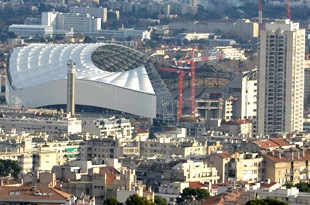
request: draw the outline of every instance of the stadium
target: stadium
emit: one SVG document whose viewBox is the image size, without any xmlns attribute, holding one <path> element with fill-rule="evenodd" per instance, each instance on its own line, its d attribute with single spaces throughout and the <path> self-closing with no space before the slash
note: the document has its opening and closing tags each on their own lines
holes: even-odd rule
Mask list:
<svg viewBox="0 0 310 205">
<path fill-rule="evenodd" d="M 67 60 L 73 60 L 76 65 L 76 88 L 75 99 L 77 105 L 90 106 L 109 109 L 149 118 L 157 119 L 164 122 L 169 123 L 173 122 L 175 118 L 173 98 L 157 72 L 150 57 L 140 52 L 124 46 L 112 44 L 31 44 L 27 46 L 15 48 L 9 56 L 7 69 L 6 92 L 6 98 L 7 104 L 11 107 L 43 107 L 55 105 L 66 105 L 67 67 Z"/>
</svg>

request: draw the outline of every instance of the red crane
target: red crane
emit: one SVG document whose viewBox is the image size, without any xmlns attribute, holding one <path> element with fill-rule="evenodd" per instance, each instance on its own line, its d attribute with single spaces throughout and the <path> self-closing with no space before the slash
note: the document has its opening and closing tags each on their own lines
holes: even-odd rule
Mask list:
<svg viewBox="0 0 310 205">
<path fill-rule="evenodd" d="M 220 59 L 224 58 L 224 55 L 223 54 L 219 54 L 215 56 L 206 56 L 195 58 L 194 55 L 195 49 L 192 49 L 191 54 L 191 58 L 189 59 L 182 59 L 175 61 L 175 64 L 181 66 L 185 64 L 186 64 L 186 66 L 182 68 L 189 69 L 190 69 L 190 73 L 189 71 L 191 77 L 190 80 L 190 99 L 191 117 L 194 118 L 195 118 L 195 109 L 196 105 L 195 103 L 195 99 L 196 93 L 195 95 L 196 87 L 196 62 L 203 61 L 215 60 L 219 61 Z M 180 105 L 180 100 L 179 103 Z"/>
<path fill-rule="evenodd" d="M 185 73 L 189 73 L 189 72 L 181 70 L 182 69 L 174 68 L 158 68 L 161 70 L 169 72 L 177 73 L 179 74 L 178 79 L 178 106 L 177 121 L 179 122 L 182 117 L 183 101 L 183 77 Z"/>
</svg>

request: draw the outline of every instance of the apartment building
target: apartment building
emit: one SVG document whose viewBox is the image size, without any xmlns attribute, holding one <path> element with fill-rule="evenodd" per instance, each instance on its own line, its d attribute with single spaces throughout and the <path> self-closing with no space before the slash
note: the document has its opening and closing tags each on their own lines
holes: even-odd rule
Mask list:
<svg viewBox="0 0 310 205">
<path fill-rule="evenodd" d="M 226 152 L 222 152 L 218 153 L 211 154 L 209 161 L 210 165 L 218 170 L 218 174 L 220 178 L 220 181 L 225 182 L 229 181 L 230 179 L 234 180 L 238 180 L 247 181 L 251 183 L 264 180 L 263 173 L 263 157 L 258 154 L 260 153 L 240 153 L 230 154 Z"/>
<path fill-rule="evenodd" d="M 310 196 L 309 194 L 304 192 L 300 192 L 298 188 L 297 187 L 287 188 L 284 186 L 278 189 L 266 192 L 265 190 L 261 189 L 255 190 L 254 192 L 256 195 L 258 199 L 260 199 L 273 198 L 283 202 L 285 202 L 291 205 L 309 204 L 310 202 Z"/>
<path fill-rule="evenodd" d="M 89 140 L 85 141 L 83 145 L 81 145 L 81 160 L 91 161 L 94 163 L 99 164 L 104 163 L 105 158 L 117 158 L 125 156 L 139 156 L 140 154 L 140 143 L 137 141 L 132 140 L 124 141 L 111 137 L 107 137 L 105 138 L 93 138 Z"/>
<path fill-rule="evenodd" d="M 100 29 L 101 31 L 101 18 L 97 18 L 87 13 L 86 14 L 78 13 L 71 13 L 49 12 L 42 12 L 42 25 L 46 25 L 54 27 L 53 28 L 53 30 L 72 30 L 77 33 L 77 32 L 84 33 L 97 33 Z"/>
<path fill-rule="evenodd" d="M 309 151 L 302 148 L 299 149 L 295 148 L 289 149 L 277 149 L 273 151 L 263 155 L 265 160 L 265 178 L 269 179 L 274 182 L 277 182 L 283 184 L 287 183 L 291 183 L 295 184 L 304 181 L 308 181 L 310 175 L 308 162 L 310 159 L 310 155 Z"/>
<path fill-rule="evenodd" d="M 226 134 L 226 133 L 233 136 L 243 135 L 248 136 L 252 136 L 252 122 L 248 120 L 222 120 L 221 122 L 221 126 L 219 127 L 219 131 L 221 131 Z"/>
<path fill-rule="evenodd" d="M 104 36 L 107 40 L 110 39 L 120 40 L 120 41 L 136 39 L 143 40 L 150 40 L 151 38 L 151 32 L 147 30 L 140 30 L 124 28 L 123 29 L 113 30 L 101 30 L 99 33 Z"/>
<path fill-rule="evenodd" d="M 70 13 L 76 13 L 85 14 L 83 15 L 89 14 L 97 18 L 100 18 L 102 22 L 107 22 L 107 15 L 108 11 L 107 8 L 97 7 L 88 7 L 90 6 L 84 7 L 80 7 L 76 6 L 74 7 L 70 7 Z"/>
<path fill-rule="evenodd" d="M 48 38 L 52 37 L 53 33 L 53 27 L 45 25 L 29 25 L 17 24 L 13 24 L 9 26 L 9 32 L 13 32 L 16 36 L 20 36 L 22 38 L 37 37 L 46 37 Z"/>
<path fill-rule="evenodd" d="M 197 162 L 192 161 L 188 160 L 187 162 L 179 163 L 176 165 L 170 170 L 165 170 L 163 176 L 163 184 L 169 184 L 173 182 L 182 182 L 189 181 L 187 182 L 199 181 L 203 183 L 204 183 L 208 182 L 213 184 L 218 182 L 219 178 L 217 169 L 214 167 L 208 167 L 207 164 L 201 161 Z"/>
<path fill-rule="evenodd" d="M 252 69 L 254 70 L 243 72 L 242 75 L 241 96 L 241 116 L 239 116 L 243 119 L 252 119 L 256 116 L 257 112 L 257 77 L 258 79 L 257 73 L 257 69 Z"/>
<path fill-rule="evenodd" d="M 77 120 L 76 118 L 69 118 L 47 117 L 42 117 L 38 116 L 34 117 L 14 116 L 7 115 L 0 117 L 0 128 L 4 131 L 9 133 L 10 131 L 14 129 L 17 131 L 21 132 L 21 131 L 38 133 L 43 132 L 50 136 L 58 136 L 72 134 L 77 133 L 81 133 L 82 129 L 82 124 L 81 120 Z"/>
<path fill-rule="evenodd" d="M 304 81 L 304 63 L 305 41 L 305 29 L 299 29 L 299 24 L 288 20 L 281 20 L 265 24 L 265 28 L 260 31 L 258 76 L 258 101 L 257 124 L 257 135 L 264 135 L 279 132 L 286 132 L 303 131 L 303 125 Z"/>
<path fill-rule="evenodd" d="M 133 134 L 134 127 L 131 126 L 131 123 L 129 119 L 122 118 L 120 119 L 99 119 L 92 121 L 87 121 L 83 123 L 83 127 L 82 130 L 87 133 L 94 134 L 97 136 L 103 137 L 114 136 L 118 138 L 131 138 Z"/>
</svg>

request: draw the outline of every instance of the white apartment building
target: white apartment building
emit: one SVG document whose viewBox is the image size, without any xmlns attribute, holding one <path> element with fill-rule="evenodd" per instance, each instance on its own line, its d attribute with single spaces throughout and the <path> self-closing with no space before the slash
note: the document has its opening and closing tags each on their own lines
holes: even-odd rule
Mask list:
<svg viewBox="0 0 310 205">
<path fill-rule="evenodd" d="M 190 182 L 199 181 L 203 183 L 208 182 L 214 184 L 218 182 L 219 178 L 216 167 L 208 167 L 206 163 L 202 162 L 196 162 L 188 160 L 188 161 L 183 163 L 179 163 L 176 165 L 170 170 L 164 170 L 163 183 L 164 184 L 168 184 L 170 183 L 179 181 L 180 182 L 186 182 L 184 181 Z"/>
<path fill-rule="evenodd" d="M 257 196 L 258 199 L 262 199 L 271 198 L 277 199 L 277 200 L 285 202 L 291 205 L 308 204 L 306 205 L 310 204 L 310 196 L 308 193 L 304 192 L 299 192 L 299 190 L 297 187 L 287 188 L 283 186 L 284 187 L 279 188 L 279 189 L 267 191 L 264 189 L 259 189 L 254 191 Z"/>
<path fill-rule="evenodd" d="M 257 73 L 257 69 L 252 69 L 254 70 L 250 71 L 243 72 L 242 77 L 241 96 L 241 118 L 246 119 L 252 119 L 255 115 L 256 117 L 257 109 L 257 77 L 258 79 Z"/>
<path fill-rule="evenodd" d="M 62 118 L 64 119 L 54 118 L 56 119 L 49 118 L 43 119 L 45 118 L 38 118 L 16 117 L 1 117 L 0 120 L 0 128 L 6 132 L 9 132 L 14 129 L 17 131 L 35 132 L 36 133 L 44 132 L 48 135 L 53 136 L 58 136 L 66 134 L 70 134 L 81 133 L 82 131 L 82 124 L 81 120 L 78 120 L 74 118 Z"/>
<path fill-rule="evenodd" d="M 134 127 L 131 126 L 131 123 L 129 119 L 122 118 L 120 119 L 100 119 L 93 121 L 87 121 L 83 123 L 83 132 L 88 132 L 86 133 L 94 134 L 97 136 L 103 137 L 114 136 L 118 138 L 128 138 L 132 137 Z"/>
<path fill-rule="evenodd" d="M 258 135 L 262 135 L 277 132 L 284 132 L 303 131 L 303 125 L 304 81 L 304 63 L 305 41 L 305 29 L 299 29 L 299 24 L 288 20 L 280 20 L 270 23 L 266 23 L 265 28 L 260 31 L 259 52 L 258 77 L 258 101 L 257 124 Z"/>
<path fill-rule="evenodd" d="M 70 13 L 50 12 L 42 12 L 42 25 L 45 25 L 52 26 L 54 30 L 69 30 L 73 29 L 74 32 L 89 33 L 95 33 L 101 30 L 101 18 L 97 18 L 89 14 L 75 13 Z"/>
<path fill-rule="evenodd" d="M 107 22 L 107 8 L 98 7 L 88 7 L 90 6 L 84 7 L 80 7 L 74 6 L 76 7 L 70 7 L 70 13 L 76 13 L 85 14 L 83 15 L 89 14 L 97 18 L 99 18 L 103 21 L 101 22 Z"/>
<path fill-rule="evenodd" d="M 46 25 L 28 25 L 18 24 L 14 24 L 9 26 L 9 31 L 14 33 L 14 34 L 23 38 L 34 37 L 52 37 L 53 31 L 53 27 Z"/>
<path fill-rule="evenodd" d="M 151 32 L 146 30 L 138 30 L 123 28 L 125 29 L 113 30 L 102 30 L 101 29 L 100 34 L 107 37 L 112 38 L 116 40 L 125 40 L 134 39 L 147 40 L 151 39 Z"/>
</svg>

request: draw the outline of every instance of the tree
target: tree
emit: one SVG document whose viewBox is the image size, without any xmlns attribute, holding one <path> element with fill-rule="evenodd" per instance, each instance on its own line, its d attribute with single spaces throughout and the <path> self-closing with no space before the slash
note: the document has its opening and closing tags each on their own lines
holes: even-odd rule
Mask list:
<svg viewBox="0 0 310 205">
<path fill-rule="evenodd" d="M 167 203 L 166 199 L 158 195 L 155 195 L 154 200 L 155 204 L 158 205 L 167 205 Z"/>
<path fill-rule="evenodd" d="M 132 196 L 128 197 L 125 203 L 125 205 L 155 205 L 155 203 L 148 201 L 149 200 L 145 197 L 141 197 L 136 194 L 133 194 L 135 195 L 130 195 Z"/>
<path fill-rule="evenodd" d="M 177 202 L 178 204 L 189 203 L 193 202 L 194 200 L 199 201 L 205 200 L 206 199 L 210 197 L 210 193 L 205 189 L 195 188 L 185 188 L 181 194 L 181 195 L 182 196 L 177 198 Z"/>
<path fill-rule="evenodd" d="M 295 185 L 299 190 L 301 192 L 310 192 L 310 188 L 308 184 L 303 182 L 301 183 L 295 184 Z"/>
<path fill-rule="evenodd" d="M 104 201 L 103 205 L 119 205 L 122 204 L 118 202 L 117 199 L 114 198 L 114 197 L 110 197 L 108 198 Z"/>
<path fill-rule="evenodd" d="M 280 201 L 276 199 L 270 198 L 266 198 L 268 199 L 257 199 L 248 201 L 245 205 L 288 205 L 287 203 Z"/>
<path fill-rule="evenodd" d="M 84 39 L 84 43 L 93 43 L 94 42 L 93 38 L 89 36 L 85 36 Z"/>
<path fill-rule="evenodd" d="M 10 175 L 14 177 L 15 178 L 17 178 L 19 173 L 20 173 L 21 169 L 22 168 L 18 165 L 17 161 L 8 160 L 4 160 L 0 159 L 0 175 L 1 177 L 5 177 Z"/>
</svg>

